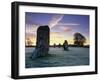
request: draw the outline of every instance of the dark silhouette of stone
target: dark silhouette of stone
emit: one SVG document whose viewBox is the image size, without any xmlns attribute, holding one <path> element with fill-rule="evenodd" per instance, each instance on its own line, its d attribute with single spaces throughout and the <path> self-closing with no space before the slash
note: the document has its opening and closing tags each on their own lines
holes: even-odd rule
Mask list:
<svg viewBox="0 0 100 81">
<path fill-rule="evenodd" d="M 54 46 L 55 49 L 56 45 L 55 42 L 53 46 Z"/>
<path fill-rule="evenodd" d="M 48 26 L 40 26 L 37 30 L 37 35 L 36 46 L 35 50 L 32 55 L 32 59 L 37 58 L 35 57 L 45 56 L 47 53 L 48 55 L 49 47 L 50 34 L 50 30 Z"/>
<path fill-rule="evenodd" d="M 61 45 L 60 42 L 58 46 L 60 49 Z"/>
<path fill-rule="evenodd" d="M 70 50 L 68 48 L 68 41 L 66 39 L 63 44 L 63 47 L 65 51 L 66 51 Z"/>
</svg>

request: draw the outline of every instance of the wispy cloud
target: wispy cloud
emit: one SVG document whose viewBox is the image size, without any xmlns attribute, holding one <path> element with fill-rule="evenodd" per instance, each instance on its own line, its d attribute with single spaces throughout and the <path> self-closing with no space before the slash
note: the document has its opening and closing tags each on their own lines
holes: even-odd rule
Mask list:
<svg viewBox="0 0 100 81">
<path fill-rule="evenodd" d="M 49 27 L 52 28 L 58 24 L 62 19 L 64 16 L 65 15 L 54 15 L 51 20 L 50 22 L 49 20 Z"/>
<path fill-rule="evenodd" d="M 54 15 L 51 20 L 50 19 L 48 26 L 49 24 L 50 29 L 51 28 L 59 26 L 79 26 L 81 24 L 77 23 L 61 23 L 60 21 L 63 19 L 64 15 Z"/>
<path fill-rule="evenodd" d="M 68 26 L 77 26 L 81 24 L 76 23 L 59 23 L 56 25 Z"/>
</svg>

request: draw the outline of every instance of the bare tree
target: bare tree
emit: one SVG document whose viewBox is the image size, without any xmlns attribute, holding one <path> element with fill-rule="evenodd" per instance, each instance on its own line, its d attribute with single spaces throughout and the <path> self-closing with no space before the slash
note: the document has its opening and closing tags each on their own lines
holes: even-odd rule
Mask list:
<svg viewBox="0 0 100 81">
<path fill-rule="evenodd" d="M 84 46 L 84 44 L 86 41 L 85 35 L 84 37 L 81 33 L 75 33 L 74 36 L 74 45 L 80 46 Z"/>
</svg>

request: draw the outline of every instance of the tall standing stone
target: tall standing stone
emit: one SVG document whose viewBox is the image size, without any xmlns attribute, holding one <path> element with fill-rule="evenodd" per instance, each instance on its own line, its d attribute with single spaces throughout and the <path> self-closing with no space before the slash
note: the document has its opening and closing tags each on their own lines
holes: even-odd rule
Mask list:
<svg viewBox="0 0 100 81">
<path fill-rule="evenodd" d="M 48 54 L 49 49 L 50 35 L 50 30 L 48 26 L 40 26 L 37 30 L 37 36 L 36 43 L 36 47 L 34 53 L 33 52 L 32 57 L 33 59 L 37 57 L 44 56 L 47 54 Z"/>
</svg>

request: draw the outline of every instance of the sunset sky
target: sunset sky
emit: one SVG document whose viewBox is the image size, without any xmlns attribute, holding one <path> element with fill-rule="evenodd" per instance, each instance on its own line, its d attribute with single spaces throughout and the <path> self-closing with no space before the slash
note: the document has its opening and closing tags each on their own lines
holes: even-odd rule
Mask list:
<svg viewBox="0 0 100 81">
<path fill-rule="evenodd" d="M 87 15 L 79 15 L 63 14 L 59 14 L 43 13 L 36 13 L 26 12 L 25 15 L 25 26 L 26 30 L 25 31 L 26 37 L 25 41 L 26 39 L 26 44 L 27 46 L 27 41 L 29 41 L 31 45 L 36 45 L 36 34 L 37 28 L 41 25 L 48 25 L 50 29 L 50 45 L 53 45 L 54 43 L 59 44 L 59 43 L 63 44 L 64 40 L 67 40 L 69 44 L 73 44 L 73 37 L 74 33 L 78 32 L 85 36 L 87 41 L 86 42 L 85 44 L 89 44 L 89 16 Z"/>
</svg>

